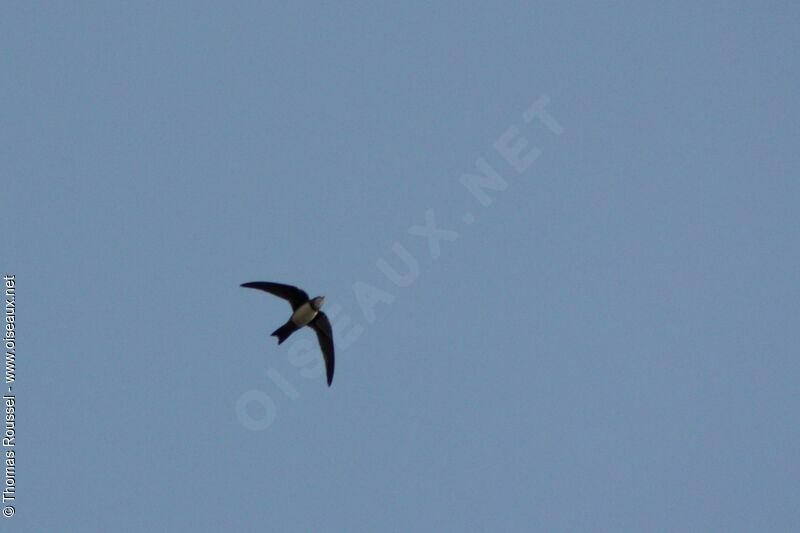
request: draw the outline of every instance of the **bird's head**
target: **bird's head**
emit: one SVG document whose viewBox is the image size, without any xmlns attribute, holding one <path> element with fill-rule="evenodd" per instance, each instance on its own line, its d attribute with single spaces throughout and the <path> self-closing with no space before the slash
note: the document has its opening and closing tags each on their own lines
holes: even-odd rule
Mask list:
<svg viewBox="0 0 800 533">
<path fill-rule="evenodd" d="M 323 296 L 318 296 L 314 298 L 313 298 L 311 302 L 311 305 L 315 311 L 319 311 L 322 307 L 324 303 L 325 297 Z"/>
</svg>

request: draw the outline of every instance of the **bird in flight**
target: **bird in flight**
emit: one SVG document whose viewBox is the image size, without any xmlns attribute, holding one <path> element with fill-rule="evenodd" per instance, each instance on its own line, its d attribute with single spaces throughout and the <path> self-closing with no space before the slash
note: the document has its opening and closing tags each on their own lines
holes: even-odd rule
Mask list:
<svg viewBox="0 0 800 533">
<path fill-rule="evenodd" d="M 279 345 L 287 339 L 291 334 L 305 326 L 311 327 L 315 331 L 325 361 L 328 387 L 332 382 L 334 371 L 334 345 L 331 325 L 325 313 L 321 311 L 324 301 L 324 296 L 318 296 L 312 299 L 305 291 L 293 286 L 277 283 L 264 281 L 243 283 L 242 287 L 262 290 L 286 300 L 290 303 L 293 313 L 284 325 L 275 330 L 270 336 L 277 336 Z"/>
</svg>

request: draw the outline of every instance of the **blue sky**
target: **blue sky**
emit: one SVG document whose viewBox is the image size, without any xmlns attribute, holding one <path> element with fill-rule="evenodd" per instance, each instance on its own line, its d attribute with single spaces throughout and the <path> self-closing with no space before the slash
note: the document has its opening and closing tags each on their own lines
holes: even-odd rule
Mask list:
<svg viewBox="0 0 800 533">
<path fill-rule="evenodd" d="M 800 521 L 798 307 L 800 121 L 797 30 L 800 11 L 794 3 L 711 2 L 659 4 L 408 2 L 401 6 L 180 2 L 21 3 L 6 9 L 0 27 L 0 170 L 2 177 L 1 269 L 17 276 L 17 500 L 9 531 L 789 531 Z M 290 308 L 280 300 L 238 286 L 253 279 L 293 283 L 326 297 L 339 345 L 334 386 L 326 388 L 310 330 L 279 346 L 268 334 L 286 320 Z M 498 172 L 486 206 L 462 184 L 481 160 Z M 496 147 L 497 140 L 530 158 L 519 172 Z M 523 116 L 535 102 L 545 102 L 550 122 Z"/>
</svg>

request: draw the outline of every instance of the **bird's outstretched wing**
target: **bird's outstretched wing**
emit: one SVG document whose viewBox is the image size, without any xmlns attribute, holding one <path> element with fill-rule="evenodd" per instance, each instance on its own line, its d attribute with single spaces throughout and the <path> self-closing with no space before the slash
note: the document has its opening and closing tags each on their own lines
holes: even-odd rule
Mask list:
<svg viewBox="0 0 800 533">
<path fill-rule="evenodd" d="M 332 382 L 334 371 L 334 364 L 335 362 L 333 337 L 331 325 L 325 313 L 320 311 L 311 322 L 309 325 L 315 330 L 324 358 L 327 374 L 327 382 L 330 387 Z"/>
<path fill-rule="evenodd" d="M 310 299 L 308 294 L 304 291 L 296 287 L 279 283 L 267 282 L 249 282 L 241 285 L 242 287 L 251 288 L 262 290 L 286 300 L 289 302 L 293 310 L 295 310 Z"/>
</svg>

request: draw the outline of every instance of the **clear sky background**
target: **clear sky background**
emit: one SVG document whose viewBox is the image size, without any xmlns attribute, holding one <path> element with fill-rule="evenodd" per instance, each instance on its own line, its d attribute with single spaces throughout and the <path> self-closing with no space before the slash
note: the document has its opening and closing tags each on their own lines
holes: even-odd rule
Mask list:
<svg viewBox="0 0 800 533">
<path fill-rule="evenodd" d="M 332 3 L 90 2 L 18 2 L 5 8 L 0 26 L 0 170 L 2 174 L 1 269 L 17 275 L 18 373 L 17 515 L 1 522 L 3 531 L 791 531 L 800 523 L 800 333 L 800 202 L 799 9 L 794 2 L 732 2 L 519 4 L 402 2 L 403 7 Z M 279 347 L 269 333 L 288 318 L 287 303 L 238 285 L 254 279 L 292 283 L 327 298 L 340 345 L 333 387 L 325 386 L 309 330 Z M 485 207 L 459 182 L 483 157 L 508 183 Z M 520 174 L 492 146 L 511 127 L 542 154 Z M 394 243 L 415 260 L 418 272 L 399 287 L 377 265 L 379 259 L 404 274 Z M 434 246 L 408 229 L 423 225 L 430 209 L 438 227 L 456 232 Z M 562 134 L 522 114 L 543 95 Z M 365 307 L 353 286 L 374 290 L 382 298 Z"/>
</svg>

